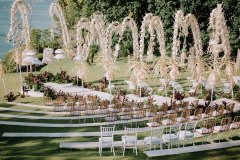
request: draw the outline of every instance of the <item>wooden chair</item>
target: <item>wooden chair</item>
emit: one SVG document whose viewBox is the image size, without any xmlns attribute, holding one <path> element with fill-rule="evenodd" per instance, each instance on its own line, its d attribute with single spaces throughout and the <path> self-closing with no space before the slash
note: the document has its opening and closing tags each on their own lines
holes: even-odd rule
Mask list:
<svg viewBox="0 0 240 160">
<path fill-rule="evenodd" d="M 51 97 L 44 97 L 44 105 L 47 106 L 53 106 L 53 102 Z"/>
<path fill-rule="evenodd" d="M 133 118 L 138 119 L 144 118 L 145 116 L 145 111 L 143 109 L 139 111 L 135 111 L 133 115 Z"/>
<path fill-rule="evenodd" d="M 55 101 L 54 103 L 55 103 L 59 106 L 64 106 L 65 104 L 65 100 L 63 96 L 58 96 Z"/>
<path fill-rule="evenodd" d="M 167 113 L 170 114 L 178 113 L 179 109 L 179 105 L 177 104 L 175 103 L 177 102 L 173 102 L 171 106 L 171 110 L 168 110 Z"/>
<path fill-rule="evenodd" d="M 212 106 L 208 106 L 205 110 L 205 112 L 206 113 L 202 114 L 202 118 L 210 118 L 212 116 L 213 112 L 213 107 Z"/>
<path fill-rule="evenodd" d="M 189 101 L 184 101 L 186 102 L 181 102 L 179 106 L 179 110 L 180 112 L 188 108 L 189 106 Z"/>
<path fill-rule="evenodd" d="M 158 127 L 162 125 L 163 115 L 154 114 L 153 119 L 148 123 L 147 124 L 148 127 Z"/>
<path fill-rule="evenodd" d="M 213 115 L 214 117 L 221 116 L 223 115 L 224 111 L 224 106 L 222 105 L 218 105 L 216 110 L 214 112 L 213 110 Z"/>
<path fill-rule="evenodd" d="M 188 109 L 186 109 L 182 111 L 181 115 L 182 116 L 177 118 L 177 122 L 184 123 L 188 122 L 188 121 L 190 118 L 190 110 Z"/>
<path fill-rule="evenodd" d="M 235 103 L 231 103 L 227 104 L 226 109 L 225 108 L 223 114 L 228 114 L 233 112 L 234 111 Z"/>
<path fill-rule="evenodd" d="M 203 108 L 196 108 L 194 112 L 194 115 L 189 117 L 191 118 L 189 119 L 196 120 L 200 120 L 202 117 Z"/>
<path fill-rule="evenodd" d="M 117 113 L 113 112 L 109 112 L 105 118 L 105 121 L 108 122 L 113 122 L 117 120 Z"/>
<path fill-rule="evenodd" d="M 162 104 L 160 112 L 157 112 L 157 114 L 159 114 L 163 115 L 167 114 L 168 108 L 168 104 L 167 103 L 163 103 L 163 106 Z"/>
<path fill-rule="evenodd" d="M 168 118 L 163 120 L 162 119 L 162 124 L 165 125 L 174 125 L 177 121 L 177 114 L 176 113 L 174 114 L 168 114 Z"/>
<path fill-rule="evenodd" d="M 194 100 L 188 108 L 189 109 L 196 109 L 199 103 L 199 100 Z"/>
</svg>

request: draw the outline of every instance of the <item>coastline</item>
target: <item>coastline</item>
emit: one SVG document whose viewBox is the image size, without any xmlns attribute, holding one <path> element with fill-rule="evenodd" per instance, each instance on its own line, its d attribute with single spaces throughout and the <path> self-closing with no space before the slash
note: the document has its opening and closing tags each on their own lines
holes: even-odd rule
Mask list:
<svg viewBox="0 0 240 160">
<path fill-rule="evenodd" d="M 31 19 L 30 24 L 31 28 L 46 29 L 48 29 L 51 23 L 51 18 L 48 12 L 50 5 L 53 2 L 49 0 L 42 0 L 40 1 L 35 1 L 37 2 L 30 1 L 30 3 L 32 10 Z M 3 59 L 5 55 L 9 50 L 13 49 L 13 45 L 10 41 L 10 43 L 7 43 L 6 37 L 10 24 L 10 9 L 13 2 L 12 0 L 10 1 L 0 1 L 0 59 Z M 21 21 L 21 17 L 19 20 Z M 19 14 L 18 14 L 19 16 L 21 15 Z"/>
</svg>

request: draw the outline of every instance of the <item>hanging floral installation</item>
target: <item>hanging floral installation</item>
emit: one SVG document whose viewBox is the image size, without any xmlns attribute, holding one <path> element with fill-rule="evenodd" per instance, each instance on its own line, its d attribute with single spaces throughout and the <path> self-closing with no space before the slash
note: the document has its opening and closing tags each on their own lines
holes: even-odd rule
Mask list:
<svg viewBox="0 0 240 160">
<path fill-rule="evenodd" d="M 135 84 L 141 83 L 146 81 L 147 76 L 150 72 L 148 67 L 146 63 L 142 61 L 137 60 L 134 58 L 132 59 L 130 59 L 128 63 L 129 63 L 129 69 L 127 73 L 131 73 L 130 76 L 130 81 L 134 83 Z"/>
<path fill-rule="evenodd" d="M 181 63 L 183 64 L 187 58 L 186 39 L 186 38 L 189 34 L 188 29 L 190 26 L 193 35 L 194 45 L 194 52 L 190 51 L 190 54 L 194 54 L 193 57 L 193 58 L 198 60 L 201 59 L 202 53 L 203 55 L 202 46 L 202 41 L 201 39 L 199 25 L 196 18 L 193 14 L 187 14 L 185 17 L 183 11 L 179 10 L 175 15 L 174 29 L 173 36 L 173 40 L 172 55 L 173 59 L 176 59 L 177 55 L 180 55 Z M 181 44 L 180 39 L 181 36 L 184 36 L 184 40 L 182 49 L 181 53 L 179 53 Z M 180 31 L 180 35 L 179 33 Z"/>
<path fill-rule="evenodd" d="M 18 32 L 15 31 L 19 31 L 18 28 L 19 23 L 18 20 L 17 12 L 18 10 L 21 14 L 22 20 L 22 28 L 21 37 L 20 37 L 22 42 L 23 40 L 26 46 L 26 49 L 30 49 L 30 29 L 28 19 L 28 13 L 30 12 L 31 8 L 28 2 L 29 1 L 21 0 L 17 0 L 13 2 L 10 12 L 11 18 L 9 32 L 8 30 L 7 39 L 8 41 L 12 40 L 14 41 L 14 43 L 18 36 Z"/>
<path fill-rule="evenodd" d="M 146 33 L 146 29 L 148 26 L 148 31 L 150 34 L 150 39 L 147 52 L 147 57 L 146 61 L 148 62 L 152 62 L 153 60 L 153 54 L 155 43 L 155 32 L 156 30 L 157 39 L 159 43 L 159 49 L 161 56 L 164 56 L 166 54 L 165 41 L 164 33 L 163 24 L 161 20 L 158 16 L 154 16 L 151 14 L 146 14 L 143 19 L 141 27 L 140 38 L 140 44 L 139 51 L 140 57 L 143 57 L 144 51 L 144 47 L 145 45 L 144 40 Z"/>
<path fill-rule="evenodd" d="M 123 35 L 123 33 L 121 29 L 121 23 L 117 22 L 113 22 L 107 27 L 106 32 L 106 37 L 107 35 L 106 39 L 108 43 L 108 54 L 112 54 L 114 58 L 114 60 L 115 62 L 117 58 L 119 53 L 120 48 L 120 44 L 119 44 L 122 39 Z M 114 50 L 112 50 L 112 44 L 113 44 L 112 40 L 113 34 L 118 35 L 119 35 L 119 38 L 117 43 L 114 47 L 113 46 Z"/>
<path fill-rule="evenodd" d="M 208 78 L 208 82 L 212 85 L 215 86 L 217 83 L 221 78 L 220 70 L 225 66 L 226 66 L 226 73 L 228 78 L 232 77 L 233 71 L 232 65 L 230 61 L 231 48 L 230 46 L 229 37 L 229 33 L 227 28 L 226 21 L 224 17 L 224 13 L 222 9 L 222 5 L 218 4 L 216 8 L 211 11 L 210 17 L 209 28 L 211 32 L 210 37 L 208 49 L 208 53 L 210 54 L 210 57 L 208 58 L 212 63 L 209 64 L 209 70 L 211 70 L 210 74 Z M 219 56 L 221 52 L 224 52 L 223 56 Z"/>
<path fill-rule="evenodd" d="M 91 30 L 91 23 L 88 19 L 84 18 L 83 18 L 78 22 L 77 27 L 77 55 L 81 55 L 81 57 L 85 60 L 87 60 L 89 52 L 90 44 L 91 46 L 91 40 L 89 39 L 95 39 L 93 38 L 94 36 L 90 34 Z M 84 38 L 83 34 L 84 36 L 84 34 L 83 32 L 85 31 L 85 35 L 86 35 Z"/>
<path fill-rule="evenodd" d="M 59 19 L 60 24 L 62 33 L 62 37 L 64 48 L 65 53 L 67 56 L 67 57 L 71 59 L 74 55 L 73 51 L 73 47 L 72 47 L 70 35 L 67 27 L 65 18 L 60 4 L 58 1 L 54 1 L 51 5 L 49 11 L 50 16 L 52 17 L 52 21 L 54 21 L 54 15 L 56 15 Z"/>
<path fill-rule="evenodd" d="M 231 50 L 229 39 L 229 32 L 227 27 L 225 17 L 224 19 L 224 14 L 221 3 L 220 5 L 219 3 L 216 8 L 212 10 L 212 11 L 210 15 L 209 29 L 211 30 L 209 43 L 208 52 L 212 56 L 211 59 L 213 59 L 213 69 L 217 70 L 222 68 L 229 59 L 230 58 Z M 220 52 L 224 52 L 224 55 L 220 57 L 219 53 L 222 53 Z"/>
<path fill-rule="evenodd" d="M 30 42 L 30 35 L 29 16 L 30 11 L 31 13 L 31 9 L 30 5 L 27 0 L 15 0 L 12 5 L 11 7 L 10 14 L 11 18 L 10 21 L 10 25 L 9 30 L 7 34 L 7 38 L 8 42 L 11 41 L 13 41 L 14 47 L 13 55 L 12 55 L 15 62 L 18 66 L 20 78 L 21 86 L 23 85 L 22 78 L 21 70 L 21 66 L 24 62 L 24 60 L 25 56 L 22 53 L 23 50 L 28 51 L 32 50 L 31 49 Z M 20 12 L 22 21 L 22 28 L 20 31 L 19 26 L 20 22 L 18 20 L 18 11 Z M 25 48 L 21 48 L 21 43 L 25 44 Z"/>
<path fill-rule="evenodd" d="M 187 24 L 187 26 L 191 28 L 193 36 L 194 42 L 194 54 L 195 52 L 194 56 L 197 61 L 199 61 L 199 60 L 203 54 L 202 45 L 201 35 L 200 32 L 201 34 L 199 27 L 199 25 L 196 18 L 193 14 L 187 14 L 186 18 Z"/>
<path fill-rule="evenodd" d="M 152 14 L 150 13 L 146 14 L 143 18 L 143 19 L 141 27 L 140 36 L 139 53 L 141 56 L 142 58 L 144 53 L 145 42 L 146 30 L 148 26 L 148 30 L 150 34 L 150 41 L 152 41 L 149 43 L 148 58 L 146 58 L 150 61 L 152 57 L 150 55 L 151 51 L 150 51 L 153 47 L 153 43 L 151 43 L 153 40 L 154 42 L 155 37 L 154 30 L 151 28 L 152 29 L 150 33 L 150 24 L 152 16 L 152 15 Z"/>
<path fill-rule="evenodd" d="M 142 57 L 138 57 L 140 56 L 139 53 L 139 48 L 138 35 L 138 31 L 136 22 L 130 17 L 125 17 L 122 23 L 121 28 L 121 32 L 124 33 L 124 31 L 128 28 L 130 29 L 132 33 L 133 43 L 133 54 L 135 59 L 139 58 L 141 61 Z"/>
<path fill-rule="evenodd" d="M 72 72 L 75 78 L 76 77 L 77 77 L 85 81 L 87 80 L 88 70 L 88 65 L 86 61 L 82 60 L 81 61 L 77 61 L 75 66 L 72 70 Z"/>
</svg>

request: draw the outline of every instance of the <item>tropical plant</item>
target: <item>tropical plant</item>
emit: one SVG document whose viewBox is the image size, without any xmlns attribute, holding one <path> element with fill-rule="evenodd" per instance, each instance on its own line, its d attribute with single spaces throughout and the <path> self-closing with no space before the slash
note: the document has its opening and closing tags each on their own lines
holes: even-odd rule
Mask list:
<svg viewBox="0 0 240 160">
<path fill-rule="evenodd" d="M 18 95 L 14 95 L 13 92 L 12 92 L 8 93 L 8 94 L 4 96 L 8 102 L 12 102 L 17 99 L 18 96 L 19 98 L 19 93 Z"/>
<path fill-rule="evenodd" d="M 185 98 L 185 94 L 181 92 L 177 91 L 175 91 L 174 95 L 175 93 L 174 97 L 175 99 L 181 101 Z"/>
<path fill-rule="evenodd" d="M 45 87 L 44 90 L 44 96 L 49 97 L 54 100 L 55 98 L 56 100 L 56 95 L 55 91 L 51 88 L 49 87 Z"/>
</svg>

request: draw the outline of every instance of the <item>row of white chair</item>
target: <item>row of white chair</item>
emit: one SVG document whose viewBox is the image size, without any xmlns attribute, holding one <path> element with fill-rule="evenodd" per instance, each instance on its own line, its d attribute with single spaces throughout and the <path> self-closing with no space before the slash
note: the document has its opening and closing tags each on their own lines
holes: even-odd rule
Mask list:
<svg viewBox="0 0 240 160">
<path fill-rule="evenodd" d="M 180 142 L 182 142 L 184 148 L 186 143 L 191 143 L 194 145 L 196 144 L 194 142 L 196 137 L 203 137 L 202 143 L 205 137 L 209 143 L 211 137 L 213 133 L 217 133 L 217 139 L 220 141 L 224 134 L 229 134 L 224 137 L 228 138 L 236 134 L 236 129 L 240 129 L 240 116 L 235 116 L 233 122 L 231 122 L 231 117 L 223 118 L 219 126 L 215 126 L 215 119 L 209 119 L 199 122 L 192 122 L 184 123 L 177 125 L 157 127 L 151 127 L 151 131 L 150 135 L 146 136 L 143 141 L 144 142 L 143 146 L 145 150 L 150 150 L 158 148 L 163 150 L 163 145 L 167 145 L 169 150 L 174 144 L 176 147 L 180 147 Z M 121 137 L 122 143 L 123 157 L 125 154 L 125 149 L 131 147 L 135 152 L 137 156 L 138 152 L 137 153 L 138 146 L 138 132 L 139 128 L 129 128 L 125 127 L 125 134 Z M 102 151 L 103 146 L 110 146 L 112 152 L 115 156 L 114 143 L 114 134 L 115 126 L 111 127 L 106 127 L 100 126 L 101 133 L 101 137 L 99 139 L 99 153 L 101 157 Z M 197 126 L 201 127 L 197 129 Z"/>
</svg>

